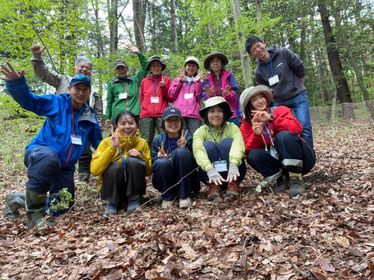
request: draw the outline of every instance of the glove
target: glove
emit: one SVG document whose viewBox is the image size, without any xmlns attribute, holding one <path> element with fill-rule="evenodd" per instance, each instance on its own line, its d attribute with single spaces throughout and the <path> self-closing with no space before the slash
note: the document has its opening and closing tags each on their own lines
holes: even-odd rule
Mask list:
<svg viewBox="0 0 374 280">
<path fill-rule="evenodd" d="M 233 163 L 230 163 L 229 165 L 229 169 L 227 177 L 227 182 L 237 181 L 237 180 L 240 175 L 239 170 L 237 164 Z"/>
<path fill-rule="evenodd" d="M 223 178 L 214 168 L 210 168 L 207 172 L 207 175 L 209 179 L 209 183 L 213 183 L 212 182 L 216 185 L 222 185 L 222 184 L 225 180 Z"/>
</svg>

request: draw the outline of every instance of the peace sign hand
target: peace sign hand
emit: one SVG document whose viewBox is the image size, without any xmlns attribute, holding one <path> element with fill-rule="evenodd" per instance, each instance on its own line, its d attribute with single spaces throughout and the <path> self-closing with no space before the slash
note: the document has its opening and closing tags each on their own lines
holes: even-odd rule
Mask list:
<svg viewBox="0 0 374 280">
<path fill-rule="evenodd" d="M 229 95 L 231 90 L 231 86 L 229 85 L 228 84 L 224 90 L 223 89 L 222 95 L 224 98 L 228 96 Z"/>
<path fill-rule="evenodd" d="M 168 156 L 164 148 L 164 143 L 161 143 L 161 147 L 158 147 L 158 150 L 157 157 L 166 157 Z"/>
<path fill-rule="evenodd" d="M 162 75 L 160 85 L 161 88 L 165 87 L 165 76 L 167 75 Z"/>
<path fill-rule="evenodd" d="M 177 141 L 177 146 L 180 147 L 186 147 L 187 142 L 186 138 L 188 133 L 188 128 L 185 132 L 183 128 L 181 135 L 181 136 Z"/>
<path fill-rule="evenodd" d="M 18 78 L 19 78 L 24 75 L 24 71 L 18 72 L 17 72 L 9 62 L 6 62 L 6 65 L 1 65 L 0 67 L 0 71 L 6 76 L 2 79 L 9 81 L 14 80 Z"/>
<path fill-rule="evenodd" d="M 111 130 L 110 145 L 114 148 L 115 148 L 119 147 L 120 139 L 118 131 L 118 127 L 114 132 L 113 126 L 111 126 Z"/>
</svg>

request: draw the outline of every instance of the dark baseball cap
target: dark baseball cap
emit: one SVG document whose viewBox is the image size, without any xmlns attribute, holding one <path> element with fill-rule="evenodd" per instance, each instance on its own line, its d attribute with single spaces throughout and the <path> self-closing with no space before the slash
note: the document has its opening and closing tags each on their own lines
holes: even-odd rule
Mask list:
<svg viewBox="0 0 374 280">
<path fill-rule="evenodd" d="M 177 108 L 173 107 L 168 107 L 164 109 L 162 117 L 162 120 L 166 120 L 170 118 L 171 117 L 178 117 L 182 119 L 181 111 Z"/>
<path fill-rule="evenodd" d="M 80 74 L 76 74 L 78 75 L 73 76 L 72 80 L 71 80 L 69 85 L 72 86 L 74 86 L 80 84 L 84 84 L 90 87 L 91 87 L 91 81 L 90 77 Z"/>
</svg>

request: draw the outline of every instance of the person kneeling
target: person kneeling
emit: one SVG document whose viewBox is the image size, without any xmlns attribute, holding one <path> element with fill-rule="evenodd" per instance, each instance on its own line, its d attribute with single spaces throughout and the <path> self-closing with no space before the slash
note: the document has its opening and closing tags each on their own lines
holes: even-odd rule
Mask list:
<svg viewBox="0 0 374 280">
<path fill-rule="evenodd" d="M 267 86 L 259 85 L 259 86 L 247 88 L 241 95 L 240 102 L 245 118 L 240 128 L 246 145 L 247 160 L 251 167 L 264 176 L 266 181 L 270 182 L 277 179 L 277 185 L 274 192 L 286 192 L 292 196 L 300 195 L 306 191 L 305 184 L 302 179 L 302 175 L 308 173 L 314 165 L 316 160 L 314 151 L 300 136 L 302 129 L 301 125 L 292 114 L 290 108 L 283 106 L 276 107 L 271 114 L 269 107 L 272 101 L 272 92 Z"/>
<path fill-rule="evenodd" d="M 104 215 L 106 217 L 115 214 L 122 205 L 127 202 L 127 212 L 131 213 L 140 207 L 140 197 L 145 194 L 146 186 L 145 176 L 151 175 L 151 161 L 150 150 L 146 140 L 139 137 L 135 116 L 130 112 L 122 112 L 117 115 L 113 121 L 113 126 L 112 135 L 103 139 L 93 156 L 90 167 L 91 173 L 95 176 L 99 176 L 99 188 L 103 200 L 107 201 L 107 204 Z"/>
<path fill-rule="evenodd" d="M 246 173 L 245 161 L 243 160 L 245 148 L 243 138 L 238 127 L 235 124 L 227 122 L 232 115 L 229 105 L 223 97 L 217 96 L 208 99 L 204 102 L 205 107 L 200 110 L 200 115 L 204 121 L 204 125 L 197 129 L 193 136 L 193 151 L 196 160 L 201 169 L 200 177 L 202 182 L 208 186 L 208 200 L 215 200 L 220 198 L 220 191 L 227 189 L 225 196 L 225 200 L 230 200 L 238 198 L 239 184 L 243 179 Z"/>
<path fill-rule="evenodd" d="M 174 200 L 179 195 L 179 208 L 189 208 L 191 205 L 191 194 L 199 192 L 200 188 L 200 183 L 197 174 L 197 165 L 192 153 L 192 135 L 187 131 L 182 130 L 182 117 L 180 109 L 169 107 L 163 111 L 162 122 L 162 126 L 164 132 L 156 136 L 152 143 L 153 173 L 153 186 L 162 193 L 162 208 L 171 208 Z"/>
</svg>

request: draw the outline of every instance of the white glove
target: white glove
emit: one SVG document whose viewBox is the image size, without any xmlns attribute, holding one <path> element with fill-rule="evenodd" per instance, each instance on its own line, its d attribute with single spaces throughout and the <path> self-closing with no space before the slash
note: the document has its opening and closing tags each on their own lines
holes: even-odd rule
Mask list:
<svg viewBox="0 0 374 280">
<path fill-rule="evenodd" d="M 209 183 L 213 183 L 212 182 L 216 185 L 222 185 L 223 181 L 224 183 L 225 181 L 221 175 L 213 168 L 211 168 L 207 171 L 207 175 L 209 179 Z"/>
<path fill-rule="evenodd" d="M 237 179 L 238 179 L 240 175 L 239 170 L 237 164 L 233 163 L 230 163 L 229 165 L 229 169 L 227 177 L 227 182 L 237 181 Z"/>
</svg>

